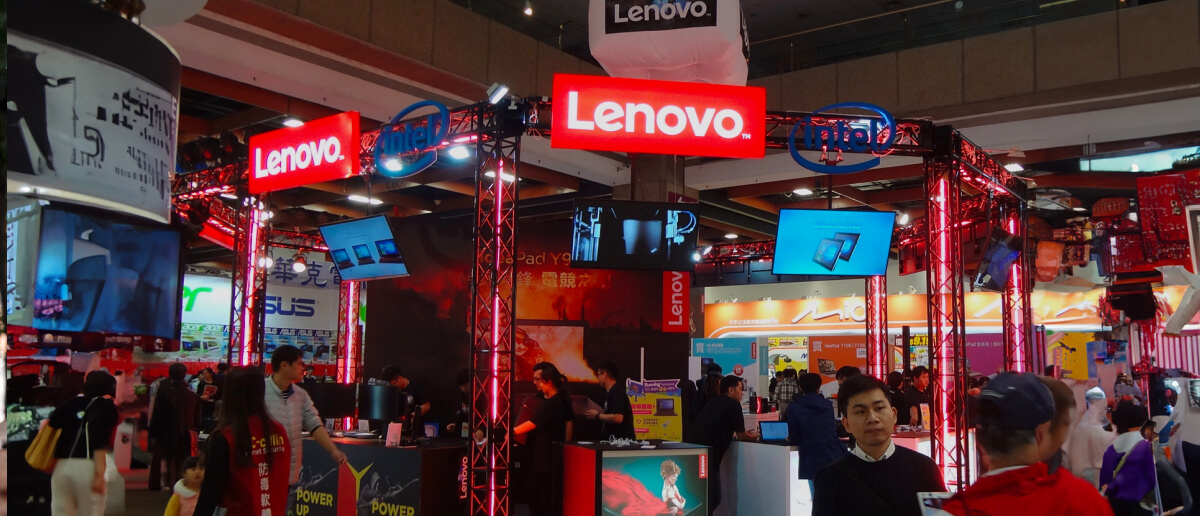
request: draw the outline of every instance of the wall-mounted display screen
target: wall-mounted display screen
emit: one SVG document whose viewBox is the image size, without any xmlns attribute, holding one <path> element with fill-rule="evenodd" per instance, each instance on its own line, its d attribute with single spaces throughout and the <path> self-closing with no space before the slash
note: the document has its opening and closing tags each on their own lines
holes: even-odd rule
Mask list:
<svg viewBox="0 0 1200 516">
<path fill-rule="evenodd" d="M 876 212 L 784 209 L 780 211 L 773 267 L 773 274 L 780 275 L 867 276 L 885 274 L 895 216 L 895 212 Z"/>
<path fill-rule="evenodd" d="M 319 228 L 342 279 L 352 281 L 407 276 L 409 272 L 397 246 L 391 225 L 387 216 L 381 215 L 323 226 Z"/>
<path fill-rule="evenodd" d="M 1020 255 L 1020 243 L 1014 235 L 998 228 L 994 228 L 988 241 L 973 282 L 975 288 L 999 292 L 1003 290 L 1011 273 L 1012 265 Z"/>
<path fill-rule="evenodd" d="M 691 271 L 694 266 L 693 256 L 696 250 L 698 229 L 697 204 L 578 200 L 575 204 L 571 262 L 572 267 L 593 268 Z"/>
<path fill-rule="evenodd" d="M 116 333 L 178 339 L 181 236 L 165 226 L 125 223 L 92 216 L 86 212 L 68 211 L 56 205 L 43 208 L 36 276 L 33 327 L 41 330 Z"/>
</svg>

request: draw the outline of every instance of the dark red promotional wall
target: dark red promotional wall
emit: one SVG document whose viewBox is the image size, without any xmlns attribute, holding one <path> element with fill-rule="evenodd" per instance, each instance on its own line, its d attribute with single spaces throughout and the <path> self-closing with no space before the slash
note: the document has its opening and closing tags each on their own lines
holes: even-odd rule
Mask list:
<svg viewBox="0 0 1200 516">
<path fill-rule="evenodd" d="M 657 271 L 628 271 L 570 268 L 571 225 L 565 221 L 523 222 L 519 228 L 517 306 L 519 351 L 524 351 L 527 367 L 540 358 L 552 357 L 575 382 L 572 392 L 596 397 L 597 387 L 584 384 L 590 375 L 582 365 L 614 360 L 626 375 L 638 379 L 640 350 L 645 348 L 647 379 L 684 378 L 689 345 L 687 333 L 662 333 L 662 273 Z M 411 272 L 411 277 L 373 281 L 368 285 L 367 324 L 364 357 L 364 376 L 373 378 L 388 364 L 400 365 L 405 375 L 418 382 L 433 405 L 428 420 L 445 423 L 459 407 L 459 393 L 454 382 L 455 374 L 468 366 L 470 336 L 467 331 L 470 305 L 468 278 L 473 252 L 469 217 L 439 221 L 395 220 L 400 249 Z M 545 338 L 560 325 L 565 332 L 582 337 L 582 357 L 556 354 Z M 514 388 L 517 392 L 532 391 L 532 384 L 517 381 Z M 522 366 L 518 356 L 518 381 Z M 575 363 L 575 373 L 567 369 Z"/>
</svg>

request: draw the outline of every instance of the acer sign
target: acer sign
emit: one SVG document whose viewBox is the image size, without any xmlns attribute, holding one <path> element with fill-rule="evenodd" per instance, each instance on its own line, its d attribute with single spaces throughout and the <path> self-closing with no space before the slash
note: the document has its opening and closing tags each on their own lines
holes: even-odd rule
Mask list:
<svg viewBox="0 0 1200 516">
<path fill-rule="evenodd" d="M 557 148 L 732 158 L 763 158 L 765 148 L 765 92 L 764 88 L 573 75 L 555 75 L 552 147 Z"/>
<path fill-rule="evenodd" d="M 663 332 L 689 333 L 691 325 L 690 302 L 690 273 L 675 271 L 663 271 Z"/>
<path fill-rule="evenodd" d="M 250 194 L 257 194 L 314 184 L 356 176 L 359 171 L 359 112 L 346 112 L 340 114 L 308 122 L 299 127 L 285 128 L 251 137 L 249 144 L 251 167 L 249 181 Z"/>
</svg>

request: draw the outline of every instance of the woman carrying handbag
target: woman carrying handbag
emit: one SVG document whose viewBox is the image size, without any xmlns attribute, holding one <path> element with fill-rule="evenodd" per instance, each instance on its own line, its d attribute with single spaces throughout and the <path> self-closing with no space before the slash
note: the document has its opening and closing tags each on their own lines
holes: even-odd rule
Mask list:
<svg viewBox="0 0 1200 516">
<path fill-rule="evenodd" d="M 51 414 L 48 425 L 61 431 L 54 453 L 56 460 L 51 479 L 51 511 L 54 516 L 103 516 L 105 507 L 107 486 L 104 477 L 106 467 L 107 451 L 111 447 L 114 430 L 118 421 L 118 413 L 113 401 L 116 391 L 116 379 L 104 371 L 93 371 L 86 376 L 82 394 L 61 405 Z"/>
</svg>

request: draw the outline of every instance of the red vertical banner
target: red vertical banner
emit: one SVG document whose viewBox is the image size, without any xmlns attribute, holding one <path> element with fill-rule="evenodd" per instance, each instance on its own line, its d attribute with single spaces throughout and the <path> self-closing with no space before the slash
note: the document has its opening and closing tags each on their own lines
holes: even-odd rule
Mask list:
<svg viewBox="0 0 1200 516">
<path fill-rule="evenodd" d="M 686 333 L 690 332 L 690 273 L 675 271 L 663 271 L 663 315 L 662 332 Z"/>
</svg>

